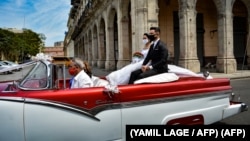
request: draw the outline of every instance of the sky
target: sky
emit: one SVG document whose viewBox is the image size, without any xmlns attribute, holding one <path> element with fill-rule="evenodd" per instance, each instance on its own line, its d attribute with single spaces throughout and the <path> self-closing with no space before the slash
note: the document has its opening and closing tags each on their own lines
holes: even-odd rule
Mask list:
<svg viewBox="0 0 250 141">
<path fill-rule="evenodd" d="M 67 25 L 70 10 L 71 6 L 71 0 L 0 0 L 0 28 L 13 28 L 22 29 L 24 28 L 29 29 L 36 33 L 40 34 L 40 33 L 44 34 L 46 38 L 45 43 L 46 47 L 50 46 L 54 46 L 54 42 L 64 41 L 65 33 L 68 30 Z"/>
</svg>

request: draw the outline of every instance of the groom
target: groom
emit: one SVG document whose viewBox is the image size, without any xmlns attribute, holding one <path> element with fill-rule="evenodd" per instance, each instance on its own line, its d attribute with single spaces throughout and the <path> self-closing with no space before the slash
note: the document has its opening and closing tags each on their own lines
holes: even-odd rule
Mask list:
<svg viewBox="0 0 250 141">
<path fill-rule="evenodd" d="M 168 56 L 168 51 L 165 44 L 160 40 L 160 28 L 158 27 L 152 27 L 150 28 L 149 39 L 154 42 L 153 43 L 150 47 L 149 51 L 142 65 L 141 69 L 133 71 L 130 76 L 129 83 L 129 84 L 133 84 L 136 80 L 159 74 L 161 73 L 168 72 L 168 66 L 167 62 Z"/>
</svg>

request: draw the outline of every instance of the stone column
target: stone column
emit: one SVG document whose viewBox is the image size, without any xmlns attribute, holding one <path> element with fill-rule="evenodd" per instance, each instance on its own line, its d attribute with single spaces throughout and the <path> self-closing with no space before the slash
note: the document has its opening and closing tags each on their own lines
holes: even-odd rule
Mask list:
<svg viewBox="0 0 250 141">
<path fill-rule="evenodd" d="M 118 13 L 118 23 L 119 21 L 118 28 L 118 45 L 119 51 L 118 49 L 119 56 L 117 64 L 117 69 L 119 69 L 130 63 L 131 54 L 130 56 L 129 52 L 130 54 L 130 47 L 131 49 L 129 42 L 129 18 L 127 14 L 125 13 Z M 124 11 L 122 12 L 126 12 L 128 11 Z"/>
<path fill-rule="evenodd" d="M 217 57 L 216 68 L 218 72 L 227 73 L 232 73 L 236 72 L 237 68 L 237 64 L 233 53 L 233 26 L 232 3 L 233 0 L 221 0 L 221 3 L 224 3 L 220 5 L 218 16 L 218 35 L 219 41 L 218 39 L 219 46 L 218 55 Z"/>
<path fill-rule="evenodd" d="M 150 27 L 154 26 L 158 27 L 159 25 L 159 18 L 158 20 L 159 11 L 158 0 L 148 0 L 148 5 L 147 9 L 148 13 L 147 12 L 148 16 L 147 14 L 148 18 L 146 19 L 145 19 L 147 24 L 145 28 L 143 29 L 146 30 L 148 33 L 150 28 Z"/>
<path fill-rule="evenodd" d="M 107 48 L 106 52 L 106 56 L 105 69 L 108 70 L 115 70 L 116 66 L 115 67 L 114 52 L 114 48 L 113 50 L 114 44 L 114 28 L 112 27 L 107 26 L 106 33 L 106 46 L 107 46 L 106 50 Z"/>
<path fill-rule="evenodd" d="M 67 50 L 68 54 L 67 55 L 71 57 L 74 57 L 74 53 L 75 55 L 74 50 L 74 40 L 70 40 L 68 45 Z"/>
<path fill-rule="evenodd" d="M 157 1 L 159 0 L 146 0 L 148 1 L 142 0 L 133 0 L 135 1 L 131 1 L 131 16 L 130 14 L 132 21 L 132 45 L 131 58 L 133 53 L 141 50 L 143 46 L 142 39 L 143 33 L 148 32 L 149 32 L 149 27 L 152 26 L 158 26 L 158 8 Z"/>
<path fill-rule="evenodd" d="M 183 67 L 191 70 L 195 72 L 200 72 L 200 63 L 197 56 L 197 46 L 196 17 L 197 13 L 195 9 L 196 7 L 196 0 L 179 0 L 179 12 L 180 32 L 180 54 L 179 65 Z"/>
</svg>

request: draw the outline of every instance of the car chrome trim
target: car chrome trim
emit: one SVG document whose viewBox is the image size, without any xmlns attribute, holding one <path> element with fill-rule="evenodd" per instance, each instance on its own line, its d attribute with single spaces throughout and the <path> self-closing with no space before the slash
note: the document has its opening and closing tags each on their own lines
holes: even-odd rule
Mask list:
<svg viewBox="0 0 250 141">
<path fill-rule="evenodd" d="M 70 111 L 83 115 L 87 116 L 97 121 L 99 121 L 101 120 L 97 118 L 88 112 L 85 111 L 79 108 L 72 106 L 73 105 L 68 105 L 64 103 L 60 103 L 52 101 L 39 100 L 35 99 L 26 98 L 25 101 L 25 103 L 33 104 L 37 104 L 46 106 L 58 108 Z"/>
<path fill-rule="evenodd" d="M 231 94 L 231 90 L 225 90 L 227 91 L 223 90 L 225 91 L 219 91 L 206 93 L 192 94 L 178 96 L 163 98 L 153 99 L 147 100 L 143 100 L 136 102 L 131 102 L 133 103 L 129 102 L 123 103 L 123 107 L 133 107 L 135 105 L 141 105 L 139 106 L 147 104 L 148 106 L 148 103 L 153 104 L 158 103 L 162 103 L 174 101 L 177 101 L 185 99 L 193 99 L 197 98 L 208 97 L 209 95 L 211 96 L 220 95 L 224 97 L 230 94 Z"/>
<path fill-rule="evenodd" d="M 244 104 L 246 103 L 241 103 L 241 112 L 248 111 L 248 105 Z"/>
<path fill-rule="evenodd" d="M 47 86 L 46 88 L 26 88 L 19 85 L 18 87 L 23 90 L 28 91 L 41 90 L 48 90 Z"/>
<path fill-rule="evenodd" d="M 52 101 L 50 101 L 40 100 L 27 98 L 23 99 L 25 98 L 13 97 L 0 97 L 0 101 L 7 101 L 18 102 L 22 102 L 32 104 L 42 105 L 51 107 L 63 109 L 65 110 L 74 112 L 82 115 L 87 116 L 97 121 L 99 121 L 101 120 L 97 118 L 88 112 L 87 112 L 82 109 L 75 107 L 71 105 L 68 105 L 63 103 L 59 103 Z"/>
<path fill-rule="evenodd" d="M 0 101 L 6 101 L 19 102 L 24 102 L 24 99 L 19 97 L 0 97 Z"/>
<path fill-rule="evenodd" d="M 10 94 L 15 93 L 18 91 L 10 91 L 4 90 L 1 92 L 6 94 L 7 93 L 12 93 Z"/>
<path fill-rule="evenodd" d="M 133 101 L 117 103 L 113 103 L 100 105 L 93 108 L 89 110 L 64 103 L 61 103 L 53 101 L 49 101 L 37 99 L 27 98 L 24 100 L 22 99 L 25 103 L 36 104 L 48 106 L 53 107 L 60 108 L 71 111 L 81 114 L 85 115 L 98 121 L 100 121 L 99 119 L 94 116 L 95 115 L 103 111 L 113 109 L 129 108 L 136 107 L 153 104 L 158 104 L 163 103 L 176 101 L 185 99 L 193 99 L 211 96 L 213 96 L 217 95 L 222 97 L 216 97 L 216 99 L 218 99 L 226 97 L 232 93 L 232 91 L 230 90 L 225 90 L 223 91 L 219 91 L 206 93 L 194 94 L 190 94 L 183 96 L 179 96 L 164 98 L 150 99 L 137 101 Z M 22 101 L 20 100 L 19 100 L 15 97 L 11 97 L 6 98 L 0 98 L 0 100 L 17 101 Z"/>
<path fill-rule="evenodd" d="M 186 99 L 184 100 L 189 99 L 204 98 L 209 96 L 213 96 L 217 95 L 222 97 L 218 97 L 215 99 L 218 99 L 226 97 L 232 93 L 232 91 L 230 90 L 222 90 L 224 91 L 219 91 L 206 93 L 194 94 L 190 94 L 183 96 L 179 96 L 164 98 L 151 99 L 136 101 L 123 102 L 119 103 L 114 103 L 102 105 L 95 107 L 88 112 L 94 115 L 95 115 L 100 112 L 110 109 L 123 108 L 129 108 L 136 107 L 153 104 L 157 104 L 171 102 Z"/>
</svg>

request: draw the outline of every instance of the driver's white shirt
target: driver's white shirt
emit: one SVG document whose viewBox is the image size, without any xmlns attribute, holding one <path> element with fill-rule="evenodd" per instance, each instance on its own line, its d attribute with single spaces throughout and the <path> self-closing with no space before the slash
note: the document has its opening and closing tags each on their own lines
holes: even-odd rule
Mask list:
<svg viewBox="0 0 250 141">
<path fill-rule="evenodd" d="M 84 71 L 85 70 L 83 70 L 79 72 L 74 78 L 72 82 L 72 84 L 71 88 L 80 88 L 93 87 L 93 83 L 91 79 Z"/>
</svg>

